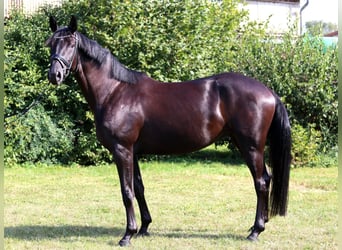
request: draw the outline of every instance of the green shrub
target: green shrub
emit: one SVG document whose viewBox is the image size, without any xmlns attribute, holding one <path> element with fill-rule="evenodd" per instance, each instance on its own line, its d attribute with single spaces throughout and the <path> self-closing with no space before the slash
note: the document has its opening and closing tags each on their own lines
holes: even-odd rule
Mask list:
<svg viewBox="0 0 342 250">
<path fill-rule="evenodd" d="M 303 165 L 310 162 L 306 160 L 314 147 L 322 152 L 327 152 L 337 144 L 337 48 L 322 49 L 322 42 L 306 37 L 297 37 L 290 32 L 280 39 L 269 36 L 265 31 L 267 26 L 248 22 L 246 13 L 238 8 L 239 0 L 226 0 L 219 4 L 214 1 L 199 0 L 191 1 L 157 1 L 82 0 L 78 1 L 64 1 L 62 6 L 54 8 L 46 7 L 32 17 L 28 17 L 18 13 L 12 13 L 12 18 L 5 23 L 5 116 L 19 113 L 39 97 L 39 105 L 35 106 L 24 116 L 16 116 L 6 119 L 5 132 L 5 154 L 8 161 L 22 162 L 29 161 L 74 162 L 85 165 L 111 161 L 111 156 L 96 140 L 93 118 L 81 92 L 73 77 L 69 77 L 63 85 L 57 88 L 47 82 L 47 70 L 49 63 L 49 51 L 44 46 L 44 42 L 51 34 L 48 24 L 48 15 L 55 15 L 60 23 L 67 24 L 72 14 L 76 14 L 79 20 L 79 30 L 111 51 L 127 67 L 148 73 L 152 77 L 164 81 L 181 81 L 226 71 L 237 71 L 258 79 L 274 90 L 286 104 L 293 125 L 295 164 Z M 304 139 L 311 134 L 321 135 L 314 140 L 313 145 L 303 147 L 299 142 L 302 135 Z M 53 130 L 55 134 L 51 142 L 46 139 Z"/>
<path fill-rule="evenodd" d="M 14 162 L 18 163 L 29 162 L 37 162 L 38 160 L 42 162 L 61 163 L 67 163 L 72 151 L 72 141 L 73 135 L 66 125 L 66 131 L 62 126 L 62 121 L 53 121 L 51 118 L 41 105 L 38 105 L 24 116 L 18 117 L 14 120 L 8 123 L 5 128 L 6 146 L 5 155 L 5 161 L 8 163 Z"/>
<path fill-rule="evenodd" d="M 49 51 L 43 46 L 44 42 L 51 34 L 48 24 L 48 15 L 54 15 L 62 23 L 68 24 L 71 14 L 77 13 L 80 31 L 109 49 L 125 64 L 130 68 L 143 71 L 160 80 L 176 80 L 193 78 L 216 72 L 215 59 L 229 39 L 241 20 L 246 17 L 246 13 L 237 9 L 238 1 L 227 0 L 218 5 L 206 0 L 186 1 L 135 1 L 131 3 L 119 1 L 101 1 L 81 0 L 76 3 L 72 1 L 65 1 L 61 7 L 53 8 L 49 7 L 43 8 L 41 12 L 31 17 L 26 17 L 18 13 L 13 13 L 12 18 L 7 21 L 5 29 L 5 52 L 6 56 L 5 89 L 6 93 L 5 104 L 6 115 L 16 114 L 27 107 L 46 87 L 50 91 L 39 103 L 45 108 L 39 112 L 48 112 L 51 120 L 58 121 L 63 118 L 67 127 L 60 130 L 73 135 L 60 138 L 69 138 L 69 145 L 73 145 L 73 150 L 68 154 L 68 161 L 84 164 L 93 164 L 98 162 L 111 160 L 110 154 L 96 141 L 93 119 L 87 112 L 88 108 L 78 87 L 73 78 L 68 78 L 63 88 L 50 90 L 55 87 L 48 86 L 46 77 L 49 60 Z M 6 156 L 15 160 L 19 160 L 16 155 L 21 155 L 20 161 L 36 161 L 43 160 L 41 155 L 33 152 L 31 156 L 23 154 L 24 150 L 12 149 L 16 139 L 12 133 L 7 133 L 5 145 Z M 15 124 L 18 136 L 24 138 L 22 124 Z M 51 150 L 48 144 L 40 143 L 41 150 Z M 34 137 L 35 130 L 26 130 L 27 136 Z M 36 126 L 47 126 L 38 120 Z M 90 9 L 97 9 L 97 12 L 89 12 Z M 30 144 L 23 139 L 21 144 Z M 30 149 L 29 145 L 22 146 Z M 28 112 L 35 112 L 34 108 Z M 26 60 L 30 62 L 23 64 Z"/>
<path fill-rule="evenodd" d="M 243 72 L 263 82 L 277 93 L 286 105 L 292 123 L 298 122 L 302 127 L 309 127 L 314 129 L 322 134 L 319 141 L 315 141 L 322 152 L 327 152 L 337 144 L 337 129 L 338 125 L 337 112 L 338 108 L 337 93 L 337 47 L 332 47 L 325 49 L 322 41 L 318 38 L 298 37 L 290 32 L 281 39 L 268 36 L 261 33 L 257 34 L 259 38 L 255 40 L 255 35 L 251 35 L 243 37 L 243 41 L 239 44 L 239 50 L 245 52 L 240 54 L 236 59 L 236 63 Z M 292 130 L 296 130 L 295 126 Z"/>
<path fill-rule="evenodd" d="M 297 167 L 304 166 L 316 166 L 319 161 L 318 153 L 319 149 L 318 146 L 321 139 L 321 134 L 319 131 L 315 130 L 313 126 L 309 124 L 307 128 L 302 127 L 299 123 L 294 123 L 292 126 L 292 147 L 293 165 Z"/>
</svg>

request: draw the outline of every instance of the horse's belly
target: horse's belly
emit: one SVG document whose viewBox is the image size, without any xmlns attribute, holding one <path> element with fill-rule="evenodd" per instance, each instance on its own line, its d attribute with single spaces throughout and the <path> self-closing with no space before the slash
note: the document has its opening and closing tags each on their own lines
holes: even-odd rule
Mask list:
<svg viewBox="0 0 342 250">
<path fill-rule="evenodd" d="M 147 131 L 142 130 L 142 132 L 135 146 L 136 153 L 145 154 L 179 154 L 192 152 L 198 150 L 207 146 L 214 142 L 220 134 L 224 125 L 217 125 L 215 129 L 203 128 L 199 126 L 193 126 L 189 125 L 187 126 L 177 126 L 172 129 L 168 129 L 165 127 L 152 129 Z"/>
<path fill-rule="evenodd" d="M 193 144 L 182 140 L 174 141 L 176 140 L 168 141 L 162 141 L 154 140 L 150 142 L 142 142 L 144 143 L 138 142 L 135 146 L 135 153 L 140 154 L 154 154 L 158 155 L 177 154 L 181 154 L 188 153 L 199 150 L 200 149 L 210 144 L 205 144 L 199 143 Z"/>
</svg>

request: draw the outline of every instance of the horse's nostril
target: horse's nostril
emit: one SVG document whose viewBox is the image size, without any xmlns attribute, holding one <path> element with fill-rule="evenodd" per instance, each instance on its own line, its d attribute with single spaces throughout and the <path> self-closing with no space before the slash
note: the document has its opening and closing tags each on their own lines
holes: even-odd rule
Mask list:
<svg viewBox="0 0 342 250">
<path fill-rule="evenodd" d="M 56 75 L 56 77 L 59 81 L 62 77 L 61 72 L 59 70 Z"/>
</svg>

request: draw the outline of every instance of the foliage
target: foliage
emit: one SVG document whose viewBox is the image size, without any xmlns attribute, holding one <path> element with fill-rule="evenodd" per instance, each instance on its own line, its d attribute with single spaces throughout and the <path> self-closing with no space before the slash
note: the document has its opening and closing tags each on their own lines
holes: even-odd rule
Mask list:
<svg viewBox="0 0 342 250">
<path fill-rule="evenodd" d="M 232 38 L 236 38 L 236 31 L 239 27 L 240 22 L 247 20 L 246 12 L 238 9 L 238 0 L 224 0 L 220 4 L 205 0 L 183 1 L 174 0 L 170 1 L 128 1 L 124 2 L 116 0 L 109 1 L 105 0 L 96 1 L 84 0 L 75 5 L 65 4 L 63 12 L 49 11 L 63 22 L 69 22 L 70 13 L 76 13 L 81 26 L 80 31 L 110 50 L 123 63 L 131 68 L 146 72 L 154 78 L 164 81 L 171 81 L 186 80 L 219 72 L 218 63 L 225 65 L 231 61 L 232 56 L 220 61 L 218 58 L 224 58 L 229 55 L 227 48 L 233 45 Z M 98 8 L 98 12 L 90 11 Z"/>
<path fill-rule="evenodd" d="M 12 154 L 13 161 L 20 162 L 28 161 L 35 162 L 38 158 L 40 161 L 53 162 L 65 162 L 71 156 L 67 155 L 72 151 L 72 140 L 69 140 L 74 137 L 68 130 L 64 131 L 62 124 L 54 123 L 49 115 L 40 104 L 36 108 L 27 113 L 27 117 L 21 117 L 17 119 L 15 124 L 13 123 L 9 124 L 6 130 L 6 136 L 12 139 L 12 144 L 6 148 L 8 154 Z"/>
<path fill-rule="evenodd" d="M 337 48 L 323 48 L 321 41 L 306 37 L 297 37 L 290 32 L 281 39 L 272 37 L 265 33 L 266 25 L 247 22 L 247 13 L 238 7 L 239 0 L 227 0 L 219 2 L 203 0 L 185 1 L 170 1 L 144 0 L 134 1 L 104 0 L 94 1 L 90 0 L 66 1 L 59 7 L 45 7 L 38 13 L 32 16 L 25 16 L 19 13 L 12 13 L 10 19 L 5 23 L 5 116 L 18 115 L 5 119 L 5 157 L 7 162 L 46 161 L 68 163 L 74 162 L 84 165 L 111 161 L 111 156 L 96 140 L 93 116 L 88 112 L 88 107 L 73 77 L 69 77 L 65 84 L 57 88 L 47 82 L 47 70 L 49 63 L 49 51 L 44 46 L 44 42 L 51 34 L 48 25 L 48 15 L 55 15 L 61 24 L 68 24 L 71 14 L 76 14 L 79 21 L 79 30 L 111 51 L 127 67 L 148 73 L 152 77 L 162 81 L 181 81 L 226 71 L 238 71 L 260 80 L 280 95 L 287 106 L 292 122 L 296 122 L 294 136 L 301 135 L 302 128 L 308 133 L 313 129 L 322 135 L 316 142 L 317 150 L 328 151 L 337 142 Z M 301 149 L 295 146 L 293 155 L 303 155 Z M 27 112 L 21 112 L 32 103 L 36 105 Z"/>
<path fill-rule="evenodd" d="M 58 88 L 49 84 L 46 77 L 49 63 L 49 51 L 44 45 L 45 40 L 51 35 L 47 23 L 47 16 L 43 12 L 31 17 L 26 17 L 19 13 L 12 13 L 11 19 L 6 21 L 5 32 L 5 108 L 5 158 L 8 163 L 15 162 L 19 163 L 29 161 L 34 162 L 41 161 L 67 163 L 74 162 L 87 165 L 111 160 L 109 153 L 102 148 L 94 135 L 93 119 L 87 112 L 88 107 L 73 78 L 67 79 L 66 85 Z M 26 107 L 32 107 L 29 111 Z"/>
<path fill-rule="evenodd" d="M 306 32 L 309 34 L 315 36 L 321 36 L 330 32 L 336 31 L 338 29 L 337 24 L 331 23 L 331 22 L 315 21 L 305 22 Z"/>
<path fill-rule="evenodd" d="M 245 36 L 244 41 L 239 44 L 239 50 L 243 50 L 244 54 L 239 55 L 236 59 L 236 63 L 240 66 L 239 69 L 247 75 L 249 75 L 263 82 L 277 93 L 286 105 L 290 115 L 291 122 L 300 124 L 309 134 L 312 127 L 322 134 L 321 140 L 317 141 L 318 149 L 322 152 L 327 152 L 337 144 L 337 129 L 338 125 L 337 112 L 338 108 L 337 93 L 337 47 L 325 47 L 324 43 L 318 38 L 305 36 L 303 37 L 297 37 L 290 32 L 280 39 L 268 36 L 261 36 L 258 40 L 253 36 Z M 302 150 L 295 148 L 294 146 L 294 150 Z"/>
<path fill-rule="evenodd" d="M 292 145 L 294 149 L 293 152 L 293 161 L 295 166 L 314 166 L 318 164 L 319 158 L 317 153 L 318 151 L 318 144 L 321 138 L 321 134 L 317 131 L 311 126 L 307 129 L 296 123 L 292 125 Z"/>
</svg>

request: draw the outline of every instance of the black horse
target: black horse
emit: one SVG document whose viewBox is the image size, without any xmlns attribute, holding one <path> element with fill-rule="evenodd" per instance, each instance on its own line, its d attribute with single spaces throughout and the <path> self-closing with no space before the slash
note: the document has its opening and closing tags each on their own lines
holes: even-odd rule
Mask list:
<svg viewBox="0 0 342 250">
<path fill-rule="evenodd" d="M 146 74 L 131 70 L 122 65 L 108 50 L 103 48 L 96 42 L 77 32 L 77 19 L 73 16 L 68 27 L 58 28 L 56 20 L 50 16 L 50 27 L 54 34 L 45 42 L 51 49 L 51 64 L 48 75 L 49 81 L 54 84 L 60 84 L 69 74 L 73 72 L 94 115 L 98 140 L 113 154 L 120 179 L 123 202 L 126 210 L 127 224 L 125 235 L 120 241 L 119 245 L 128 245 L 132 236 L 138 231 L 133 205 L 134 196 L 138 202 L 142 219 L 139 235 L 148 235 L 148 227 L 152 220 L 144 196 L 144 188 L 136 155 L 145 154 L 177 154 L 195 151 L 207 146 L 224 136 L 230 136 L 243 156 L 253 177 L 257 197 L 256 218 L 248 238 L 255 241 L 264 228 L 270 216 L 278 215 L 285 216 L 287 207 L 291 153 L 291 132 L 287 111 L 277 95 L 258 81 L 236 73 L 224 73 L 195 80 L 177 83 L 162 83 L 150 78 Z M 270 164 L 272 175 L 268 173 L 264 160 L 264 150 L 267 138 L 270 143 Z"/>
</svg>

